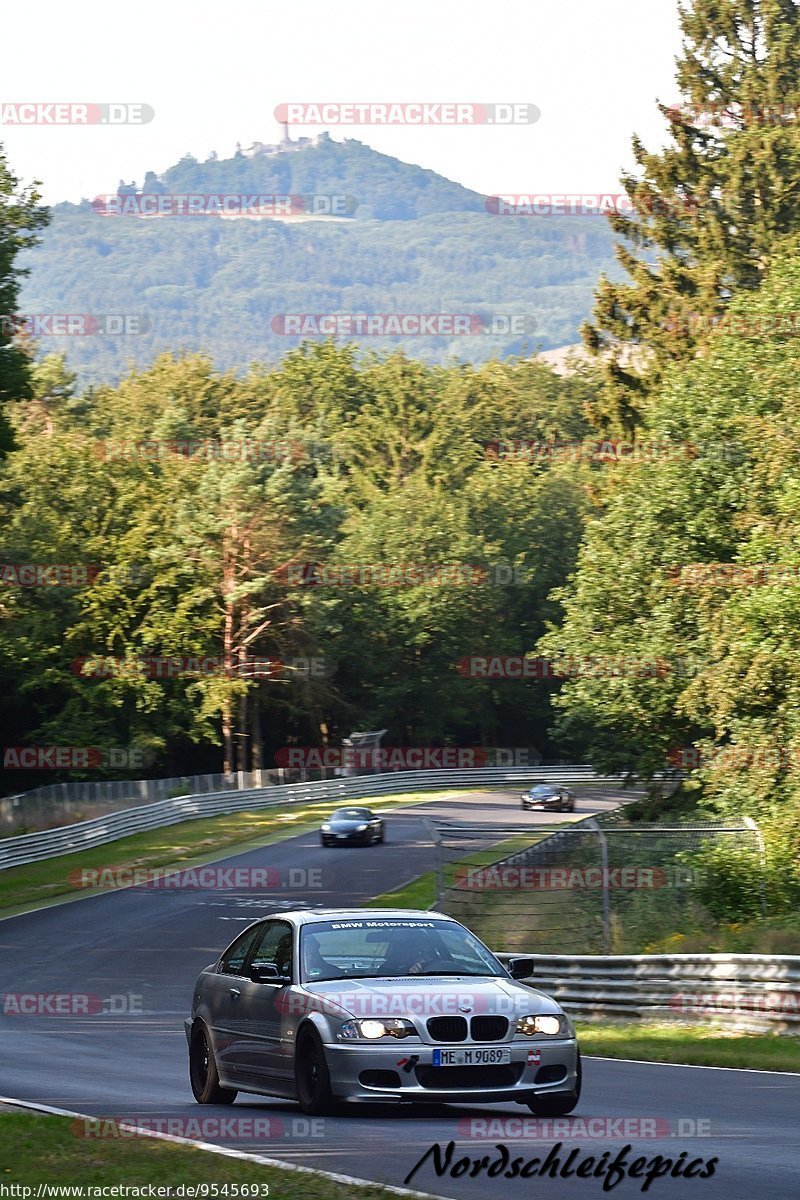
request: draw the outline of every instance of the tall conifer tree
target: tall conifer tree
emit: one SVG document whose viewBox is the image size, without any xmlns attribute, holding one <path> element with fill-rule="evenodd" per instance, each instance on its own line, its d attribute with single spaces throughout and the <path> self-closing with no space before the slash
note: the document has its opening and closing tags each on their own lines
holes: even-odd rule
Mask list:
<svg viewBox="0 0 800 1200">
<path fill-rule="evenodd" d="M 734 292 L 758 287 L 774 254 L 792 246 L 800 228 L 800 25 L 798 0 L 693 0 L 680 14 L 683 43 L 676 76 L 682 103 L 658 106 L 670 124 L 673 144 L 659 153 L 649 153 L 636 135 L 632 143 L 637 171 L 623 175 L 622 183 L 634 209 L 629 215 L 610 214 L 611 227 L 625 240 L 616 247 L 617 259 L 630 278 L 621 283 L 601 277 L 593 317 L 581 330 L 585 345 L 602 358 L 606 389 L 594 415 L 598 423 L 634 430 L 647 395 L 671 362 L 691 357 L 708 333 L 710 318 L 720 315 Z"/>
</svg>

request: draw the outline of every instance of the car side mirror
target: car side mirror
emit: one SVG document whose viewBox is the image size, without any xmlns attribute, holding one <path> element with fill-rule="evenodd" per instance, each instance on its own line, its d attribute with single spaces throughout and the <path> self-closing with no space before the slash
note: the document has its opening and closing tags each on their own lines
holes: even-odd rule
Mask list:
<svg viewBox="0 0 800 1200">
<path fill-rule="evenodd" d="M 292 981 L 289 977 L 280 973 L 276 965 L 271 963 L 253 964 L 250 969 L 250 977 L 252 981 L 259 983 L 287 984 Z"/>
<path fill-rule="evenodd" d="M 534 973 L 534 959 L 529 957 L 512 957 L 506 961 L 506 966 L 512 978 L 519 980 L 531 977 Z"/>
</svg>

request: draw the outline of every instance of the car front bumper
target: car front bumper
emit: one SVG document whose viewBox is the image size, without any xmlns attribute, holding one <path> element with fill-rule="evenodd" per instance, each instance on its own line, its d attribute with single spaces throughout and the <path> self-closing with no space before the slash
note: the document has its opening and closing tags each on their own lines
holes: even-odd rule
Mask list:
<svg viewBox="0 0 800 1200">
<path fill-rule="evenodd" d="M 341 835 L 330 833 L 321 833 L 321 838 L 324 844 L 332 846 L 337 845 L 362 845 L 373 840 L 374 832 L 369 830 L 349 834 Z"/>
<path fill-rule="evenodd" d="M 573 1039 L 560 1039 L 530 1045 L 516 1041 L 508 1043 L 419 1044 L 402 1039 L 390 1045 L 326 1043 L 324 1047 L 333 1093 L 337 1098 L 354 1101 L 462 1102 L 485 1103 L 515 1100 L 524 1103 L 535 1095 L 547 1095 L 573 1091 L 576 1086 L 577 1042 Z M 456 1068 L 432 1066 L 433 1049 L 482 1048 L 499 1048 L 511 1046 L 511 1062 L 508 1066 Z M 459 1077 L 456 1072 L 467 1072 Z"/>
</svg>

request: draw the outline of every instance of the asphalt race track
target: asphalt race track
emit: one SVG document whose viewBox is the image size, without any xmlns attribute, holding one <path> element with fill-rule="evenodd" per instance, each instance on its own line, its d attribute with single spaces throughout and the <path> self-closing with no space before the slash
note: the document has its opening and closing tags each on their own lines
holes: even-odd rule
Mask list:
<svg viewBox="0 0 800 1200">
<path fill-rule="evenodd" d="M 218 866 L 292 868 L 301 886 L 272 893 L 224 888 L 213 891 L 130 888 L 0 921 L 0 990 L 5 994 L 77 994 L 95 1015 L 0 1015 L 0 1094 L 112 1119 L 140 1118 L 152 1127 L 353 1176 L 400 1186 L 431 1145 L 456 1141 L 452 1165 L 462 1158 L 498 1160 L 497 1142 L 506 1144 L 511 1158 L 542 1158 L 561 1140 L 560 1162 L 575 1148 L 574 1169 L 588 1156 L 613 1158 L 629 1143 L 628 1161 L 638 1158 L 719 1159 L 713 1178 L 657 1178 L 644 1194 L 674 1200 L 698 1196 L 722 1200 L 788 1200 L 799 1195 L 800 1076 L 593 1060 L 585 1061 L 583 1097 L 576 1113 L 555 1128 L 534 1124 L 528 1109 L 514 1104 L 464 1108 L 451 1105 L 426 1108 L 352 1107 L 345 1115 L 312 1120 L 288 1102 L 241 1095 L 233 1107 L 197 1106 L 190 1095 L 183 1021 L 196 975 L 247 922 L 276 907 L 355 905 L 434 867 L 434 856 L 422 818 L 435 812 L 439 818 L 520 822 L 517 792 L 474 794 L 399 810 L 387 817 L 387 844 L 370 849 L 322 850 L 315 832 L 228 859 Z M 446 1197 L 628 1197 L 642 1195 L 643 1179 L 625 1179 L 607 1193 L 598 1177 L 514 1178 L 436 1174 L 430 1156 L 407 1186 Z M 614 793 L 579 788 L 578 817 L 615 805 Z M 547 814 L 526 814 L 532 825 L 550 823 Z M 225 1182 L 224 1159 L 208 1176 Z M 215 1133 L 215 1120 L 235 1121 Z M 108 846 L 108 863 L 115 863 L 114 845 Z"/>
</svg>

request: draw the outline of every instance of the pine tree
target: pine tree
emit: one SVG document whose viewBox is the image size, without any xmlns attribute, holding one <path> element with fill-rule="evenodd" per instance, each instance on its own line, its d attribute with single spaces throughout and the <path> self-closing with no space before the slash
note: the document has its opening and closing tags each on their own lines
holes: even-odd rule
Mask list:
<svg viewBox="0 0 800 1200">
<path fill-rule="evenodd" d="M 800 182 L 800 17 L 797 0 L 695 0 L 679 14 L 684 43 L 676 67 L 682 104 L 658 106 L 670 125 L 674 144 L 657 154 L 648 153 L 637 136 L 631 141 L 638 171 L 623 175 L 622 182 L 633 209 L 629 215 L 609 214 L 611 227 L 626 240 L 616 246 L 617 259 L 630 278 L 618 283 L 601 276 L 592 320 L 581 329 L 586 346 L 601 357 L 605 388 L 594 420 L 632 432 L 648 396 L 670 362 L 690 358 L 708 335 L 709 319 L 723 312 L 732 293 L 759 287 L 772 258 L 794 246 L 800 227 L 797 189 Z"/>
<path fill-rule="evenodd" d="M 36 243 L 34 232 L 48 222 L 47 211 L 38 205 L 39 197 L 35 185 L 20 190 L 19 180 L 10 171 L 0 144 L 0 459 L 14 445 L 12 431 L 2 411 L 6 402 L 30 397 L 30 354 L 24 336 L 20 337 L 16 311 L 21 278 L 28 272 L 15 265 L 16 254 Z"/>
</svg>

